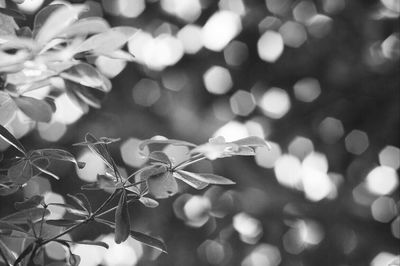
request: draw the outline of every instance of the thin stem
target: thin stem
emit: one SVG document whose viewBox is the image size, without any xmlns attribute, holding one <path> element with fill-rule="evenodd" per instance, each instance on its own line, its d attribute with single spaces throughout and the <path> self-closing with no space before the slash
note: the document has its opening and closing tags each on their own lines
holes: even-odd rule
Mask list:
<svg viewBox="0 0 400 266">
<path fill-rule="evenodd" d="M 67 234 L 72 231 L 86 223 L 92 219 L 90 219 L 88 218 L 83 221 L 70 227 L 64 231 L 55 236 L 48 239 L 40 243 L 41 247 L 42 246 L 50 242 L 55 240 L 64 235 Z"/>
<path fill-rule="evenodd" d="M 117 209 L 118 207 L 119 206 L 114 206 L 114 207 L 107 210 L 103 212 L 96 215 L 98 217 L 102 216 L 111 212 Z M 137 200 L 136 198 L 134 199 L 128 200 L 127 203 L 128 204 Z"/>
<path fill-rule="evenodd" d="M 102 204 L 91 216 L 92 218 L 96 216 L 110 201 L 111 203 L 111 200 L 115 197 L 118 192 L 118 189 L 116 189 Z"/>
<path fill-rule="evenodd" d="M 40 245 L 42 246 L 50 242 L 55 240 L 64 235 L 72 231 L 86 223 L 92 221 L 98 214 L 114 197 L 117 193 L 118 190 L 115 190 L 103 203 L 96 211 L 87 218 L 81 222 L 70 227 L 64 231 L 55 236 L 48 239 L 42 242 L 41 243 Z"/>
<path fill-rule="evenodd" d="M 172 169 L 173 170 L 180 170 L 192 164 L 196 163 L 205 159 L 207 158 L 202 155 L 200 155 L 202 156 L 193 160 L 184 162 L 184 163 L 179 164 Z"/>
</svg>

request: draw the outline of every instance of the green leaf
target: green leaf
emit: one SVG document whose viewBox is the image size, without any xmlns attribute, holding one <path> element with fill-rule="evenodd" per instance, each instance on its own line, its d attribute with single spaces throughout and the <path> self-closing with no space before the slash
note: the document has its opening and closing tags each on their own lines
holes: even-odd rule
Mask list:
<svg viewBox="0 0 400 266">
<path fill-rule="evenodd" d="M 166 172 L 158 175 L 154 175 L 148 178 L 147 181 L 149 192 L 151 194 L 156 198 L 167 198 L 171 196 L 172 196 L 178 192 L 178 185 L 176 181 L 171 172 Z"/>
<path fill-rule="evenodd" d="M 71 162 L 77 165 L 79 168 L 83 168 L 85 164 L 80 162 L 77 162 L 74 156 L 70 153 L 64 150 L 58 149 L 41 149 L 37 150 L 34 150 L 31 154 L 36 155 L 42 157 L 47 157 L 45 158 L 51 159 L 65 161 Z"/>
<path fill-rule="evenodd" d="M 128 208 L 126 191 L 124 189 L 119 200 L 118 206 L 116 210 L 115 217 L 115 239 L 114 239 L 117 244 L 119 244 L 123 242 L 128 238 L 130 230 L 130 221 L 129 212 Z"/>
<path fill-rule="evenodd" d="M 25 15 L 16 10 L 12 9 L 4 8 L 0 7 L 0 13 L 4 14 L 8 16 L 10 16 L 16 19 L 26 20 L 24 19 L 26 19 Z"/>
<path fill-rule="evenodd" d="M 7 176 L 15 183 L 19 185 L 25 184 L 28 181 L 32 178 L 33 174 L 32 166 L 29 160 L 25 159 L 21 159 L 18 163 L 12 166 L 8 169 Z"/>
<path fill-rule="evenodd" d="M 9 95 L 8 93 L 1 91 L 0 92 L 0 125 L 5 125 L 12 120 L 16 113 L 18 109 L 18 108 L 15 103 Z"/>
<path fill-rule="evenodd" d="M 16 266 L 27 256 L 33 251 L 35 245 L 35 241 L 34 243 L 29 244 L 22 252 L 16 260 L 15 259 L 14 266 Z"/>
<path fill-rule="evenodd" d="M 167 253 L 167 250 L 165 245 L 164 242 L 158 239 L 142 233 L 140 232 L 135 231 L 131 230 L 130 232 L 130 236 L 138 241 L 139 241 L 144 244 L 154 248 L 161 251 L 165 253 Z"/>
<path fill-rule="evenodd" d="M 198 146 L 194 144 L 189 142 L 171 139 L 160 140 L 156 139 L 147 139 L 149 140 L 145 140 L 140 143 L 139 148 L 140 150 L 144 150 L 144 148 L 152 144 L 161 144 L 168 145 L 168 144 L 176 146 L 185 146 L 190 147 L 194 147 Z"/>
<path fill-rule="evenodd" d="M 150 208 L 154 208 L 158 207 L 159 203 L 155 200 L 147 197 L 141 197 L 139 200 L 144 206 Z"/>
<path fill-rule="evenodd" d="M 36 41 L 41 45 L 44 45 L 55 37 L 68 27 L 74 22 L 78 19 L 78 15 L 87 8 L 85 5 L 65 5 L 55 9 L 45 21 L 35 37 Z"/>
<path fill-rule="evenodd" d="M 51 120 L 52 114 L 52 109 L 51 107 L 46 101 L 33 98 L 31 97 L 21 96 L 17 98 L 14 98 L 14 100 L 19 109 L 23 112 L 29 117 L 36 121 L 44 122 L 48 122 Z"/>
<path fill-rule="evenodd" d="M 211 184 L 228 185 L 234 184 L 236 183 L 231 180 L 226 178 L 218 175 L 207 173 L 194 173 L 186 171 L 181 170 L 180 169 L 179 174 L 183 174 L 203 182 Z"/>
<path fill-rule="evenodd" d="M 77 203 L 82 209 L 87 211 L 90 215 L 92 213 L 92 209 L 89 201 L 85 195 L 81 193 L 78 193 L 74 195 L 68 194 L 66 195 L 69 197 Z"/>
<path fill-rule="evenodd" d="M 24 229 L 11 223 L 0 220 L 0 231 L 17 231 L 26 234 L 28 234 Z"/>
<path fill-rule="evenodd" d="M 104 162 L 110 169 L 115 169 L 115 165 L 114 161 L 109 153 L 107 148 L 105 144 L 99 143 L 99 141 L 96 137 L 89 133 L 88 132 L 85 136 L 85 140 L 90 150 L 100 156 L 100 157 Z"/>
<path fill-rule="evenodd" d="M 62 203 L 49 203 L 48 206 L 56 206 L 65 208 L 68 213 L 79 216 L 83 217 L 87 217 L 89 215 L 88 211 L 84 210 L 80 210 L 71 205 Z"/>
<path fill-rule="evenodd" d="M 74 52 L 79 53 L 88 51 L 94 54 L 102 55 L 104 54 L 106 55 L 122 47 L 137 31 L 135 28 L 126 26 L 116 27 L 112 28 L 105 32 L 94 35 L 83 42 Z"/>
<path fill-rule="evenodd" d="M 40 195 L 35 195 L 31 197 L 30 198 L 25 200 L 21 202 L 16 202 L 14 203 L 14 207 L 18 210 L 28 209 L 31 208 L 36 207 L 43 201 L 44 197 Z"/>
<path fill-rule="evenodd" d="M 2 175 L 0 175 L 0 196 L 6 196 L 15 193 L 20 187 L 21 186 L 17 184 L 12 181 L 9 177 Z"/>
<path fill-rule="evenodd" d="M 63 7 L 66 5 L 64 4 L 51 4 L 53 5 L 48 5 L 38 11 L 35 17 L 34 22 L 33 31 L 33 35 L 36 36 L 40 29 L 44 24 L 49 17 L 53 12 L 61 7 Z"/>
<path fill-rule="evenodd" d="M 122 50 L 117 50 L 107 53 L 102 53 L 102 55 L 109 58 L 122 60 L 130 62 L 132 62 L 136 61 L 134 56 L 130 53 L 126 52 Z"/>
<path fill-rule="evenodd" d="M 204 189 L 204 188 L 208 186 L 209 183 L 201 181 L 195 178 L 190 175 L 186 174 L 185 172 L 181 170 L 181 171 L 174 172 L 174 177 L 186 183 L 192 187 L 198 190 Z"/>
<path fill-rule="evenodd" d="M 99 218 L 95 218 L 95 222 L 96 221 L 103 224 L 108 226 L 114 229 L 115 229 L 115 223 L 114 223 L 110 221 Z"/>
<path fill-rule="evenodd" d="M 271 149 L 271 147 L 269 143 L 263 139 L 259 137 L 253 136 L 249 136 L 251 137 L 248 137 L 231 142 L 234 143 L 240 146 L 260 147 L 266 147 L 269 149 Z"/>
<path fill-rule="evenodd" d="M 154 151 L 150 153 L 148 157 L 149 159 L 158 162 L 160 162 L 167 165 L 171 166 L 172 164 L 168 156 L 168 155 L 163 152 L 159 151 Z"/>
<path fill-rule="evenodd" d="M 91 245 L 103 247 L 107 249 L 109 248 L 109 245 L 107 243 L 100 241 L 83 240 L 81 241 L 74 241 L 72 242 L 76 244 Z"/>
<path fill-rule="evenodd" d="M 0 126 L 0 138 L 2 139 L 14 147 L 22 153 L 24 154 L 26 153 L 25 149 L 22 145 L 7 129 L 1 125 Z"/>
<path fill-rule="evenodd" d="M 83 220 L 64 219 L 63 219 L 60 219 L 56 220 L 46 220 L 46 223 L 50 225 L 61 227 L 69 227 L 77 224 L 83 221 Z"/>
<path fill-rule="evenodd" d="M 110 27 L 106 20 L 102 18 L 96 17 L 87 17 L 89 18 L 84 18 L 77 21 L 64 30 L 59 34 L 58 33 L 58 37 L 66 38 L 70 38 L 76 36 L 85 36 L 89 35 L 96 34 L 107 31 Z"/>
<path fill-rule="evenodd" d="M 46 209 L 40 208 L 29 208 L 31 209 L 22 210 L 9 215 L 0 219 L 4 221 L 15 224 L 26 224 L 29 222 L 26 220 L 31 220 L 32 222 L 36 222 L 42 220 L 42 216 L 47 217 L 50 213 L 50 211 Z"/>
<path fill-rule="evenodd" d="M 94 67 L 89 64 L 85 63 L 81 63 L 72 67 L 61 73 L 60 72 L 60 77 L 64 78 L 87 87 L 97 88 L 98 86 L 100 89 L 104 82 L 102 78 L 100 73 Z"/>
<path fill-rule="evenodd" d="M 9 264 L 17 259 L 17 257 L 14 252 L 10 249 L 8 245 L 6 245 L 0 238 L 0 252 L 4 260 L 5 259 Z"/>
</svg>

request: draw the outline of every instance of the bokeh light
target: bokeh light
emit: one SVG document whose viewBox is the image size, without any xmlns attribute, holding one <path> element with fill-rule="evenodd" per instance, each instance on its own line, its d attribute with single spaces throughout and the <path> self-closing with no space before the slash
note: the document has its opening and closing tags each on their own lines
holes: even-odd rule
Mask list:
<svg viewBox="0 0 400 266">
<path fill-rule="evenodd" d="M 290 109 L 291 105 L 290 99 L 288 93 L 284 90 L 279 88 L 273 87 L 266 91 L 263 95 L 259 103 L 258 103 L 265 115 L 271 118 L 275 119 L 279 119 L 283 117 Z"/>
<path fill-rule="evenodd" d="M 382 165 L 390 167 L 396 170 L 398 170 L 400 166 L 400 149 L 394 146 L 390 146 L 390 144 L 380 151 L 379 156 L 379 163 Z"/>
<path fill-rule="evenodd" d="M 344 134 L 344 130 L 343 125 L 341 121 L 335 118 L 331 117 L 325 117 L 321 122 L 318 127 L 318 129 L 321 139 L 325 142 L 329 144 L 333 144 L 337 142 Z"/>
<path fill-rule="evenodd" d="M 317 15 L 317 11 L 315 5 L 312 1 L 301 1 L 294 7 L 293 12 L 293 17 L 294 17 L 296 21 L 306 24 L 308 24 L 311 19 L 316 15 Z"/>
<path fill-rule="evenodd" d="M 373 258 L 370 264 L 370 266 L 391 266 L 393 265 L 389 265 L 396 259 L 396 255 L 388 252 L 380 252 Z"/>
<path fill-rule="evenodd" d="M 203 79 L 204 84 L 207 90 L 208 91 L 213 94 L 224 94 L 230 90 L 232 88 L 233 84 L 232 78 L 229 72 L 226 68 L 219 66 L 213 66 L 207 70 L 204 74 Z"/>
<path fill-rule="evenodd" d="M 217 12 L 210 17 L 202 29 L 202 38 L 204 46 L 209 49 L 213 51 L 219 51 L 223 50 L 228 43 L 235 37 L 239 34 L 242 29 L 240 17 L 236 13 L 229 11 L 224 10 Z"/>
<path fill-rule="evenodd" d="M 41 138 L 47 141 L 54 142 L 58 141 L 65 134 L 67 130 L 67 128 L 65 124 L 57 122 L 52 122 L 48 123 L 38 123 L 38 130 Z"/>
<path fill-rule="evenodd" d="M 231 66 L 239 66 L 243 64 L 248 58 L 249 54 L 248 48 L 246 44 L 242 42 L 238 41 L 232 41 L 224 50 L 224 57 L 227 64 Z"/>
<path fill-rule="evenodd" d="M 261 59 L 269 63 L 273 63 L 273 62 L 277 61 L 282 54 L 284 50 L 284 42 L 282 37 L 280 33 L 273 31 L 267 31 L 263 33 L 263 34 L 260 38 L 257 43 L 257 48 L 259 56 Z"/>
<path fill-rule="evenodd" d="M 202 7 L 201 8 L 201 4 L 199 0 L 188 0 L 184 1 L 174 0 L 161 0 L 161 7 L 167 12 L 174 16 L 187 22 L 194 22 L 200 16 Z"/>
<path fill-rule="evenodd" d="M 242 261 L 241 266 L 276 266 L 280 265 L 281 261 L 281 256 L 280 252 L 278 248 L 272 245 L 264 243 L 260 244 Z"/>
<path fill-rule="evenodd" d="M 257 219 L 247 214 L 242 212 L 237 214 L 233 217 L 233 226 L 238 233 L 239 233 L 241 240 L 245 242 L 250 244 L 254 244 L 259 240 L 263 233 L 262 227 L 260 221 Z"/>
<path fill-rule="evenodd" d="M 371 211 L 373 218 L 377 221 L 384 223 L 390 222 L 397 214 L 396 204 L 395 203 L 393 199 L 385 196 L 383 196 L 376 199 L 371 206 Z"/>
<path fill-rule="evenodd" d="M 239 91 L 235 92 L 230 99 L 230 103 L 233 114 L 234 113 L 237 115 L 243 116 L 247 116 L 248 115 L 255 109 L 256 105 L 255 100 L 252 94 L 246 91 L 241 90 L 237 90 Z"/>
<path fill-rule="evenodd" d="M 303 78 L 295 83 L 294 87 L 294 91 L 295 97 L 299 100 L 305 102 L 309 102 L 307 103 L 314 101 L 320 95 L 321 91 L 320 85 L 317 79 L 313 78 Z"/>
<path fill-rule="evenodd" d="M 377 195 L 386 195 L 391 193 L 397 188 L 399 184 L 398 175 L 394 169 L 386 166 L 378 166 L 371 170 L 368 174 L 366 178 L 366 184 L 369 191 Z"/>
<path fill-rule="evenodd" d="M 141 79 L 134 87 L 132 91 L 133 100 L 134 100 L 136 104 L 147 107 L 152 105 L 155 104 L 160 97 L 161 96 L 161 92 L 159 84 L 155 81 L 150 79 Z"/>
<path fill-rule="evenodd" d="M 307 39 L 307 33 L 303 25 L 299 23 L 291 21 L 286 21 L 279 29 L 279 31 L 283 39 L 285 45 L 286 45 L 290 47 L 297 48 L 301 46 Z"/>
<path fill-rule="evenodd" d="M 368 135 L 364 132 L 360 130 L 352 130 L 345 138 L 345 144 L 347 151 L 353 154 L 358 155 L 362 154 L 368 147 L 369 146 L 369 142 Z"/>
<path fill-rule="evenodd" d="M 289 153 L 299 158 L 300 159 L 302 159 L 314 150 L 314 146 L 311 140 L 307 138 L 301 136 L 297 136 L 289 143 L 288 148 Z"/>
<path fill-rule="evenodd" d="M 257 148 L 256 151 L 255 159 L 257 164 L 262 167 L 267 168 L 272 168 L 274 167 L 276 162 L 280 157 L 282 153 L 282 151 L 278 143 L 272 142 L 270 141 L 269 143 L 271 147 L 270 151 L 266 148 Z"/>
<path fill-rule="evenodd" d="M 85 163 L 85 167 L 81 169 L 80 169 L 76 167 L 76 171 L 79 177 L 83 180 L 87 182 L 93 182 L 97 181 L 97 174 L 104 174 L 106 169 L 106 166 L 102 159 L 97 155 L 88 150 L 86 150 L 80 154 L 77 158 L 78 161 L 83 162 Z"/>
<path fill-rule="evenodd" d="M 146 155 L 150 153 L 147 147 L 142 151 L 139 150 L 139 146 L 142 141 L 138 139 L 134 138 L 129 138 L 128 140 L 124 141 L 121 145 L 120 149 L 122 158 L 125 163 L 130 166 L 135 167 L 139 167 L 143 165 L 147 160 L 147 159 Z"/>
<path fill-rule="evenodd" d="M 178 39 L 180 40 L 183 46 L 185 53 L 190 54 L 194 54 L 198 52 L 203 46 L 202 41 L 202 30 L 199 26 L 191 24 L 187 24 L 182 29 L 181 28 L 177 34 Z"/>
<path fill-rule="evenodd" d="M 276 161 L 274 169 L 276 177 L 279 183 L 290 188 L 299 188 L 301 182 L 302 166 L 300 161 L 297 157 L 288 154 L 284 154 Z"/>
</svg>

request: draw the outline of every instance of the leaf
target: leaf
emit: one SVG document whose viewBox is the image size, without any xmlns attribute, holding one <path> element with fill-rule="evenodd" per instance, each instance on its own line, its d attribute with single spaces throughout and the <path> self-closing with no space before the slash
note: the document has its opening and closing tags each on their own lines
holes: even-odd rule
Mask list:
<svg viewBox="0 0 400 266">
<path fill-rule="evenodd" d="M 102 99 L 105 94 L 105 93 L 97 89 L 89 88 L 90 87 L 81 86 L 80 89 L 74 92 L 77 97 L 82 101 L 92 107 L 95 108 L 99 109 L 101 106 Z"/>
<path fill-rule="evenodd" d="M 195 178 L 190 175 L 186 174 L 185 172 L 181 170 L 181 171 L 174 172 L 174 177 L 186 183 L 192 187 L 198 190 L 204 189 L 204 188 L 208 186 L 209 183 L 201 181 Z"/>
<path fill-rule="evenodd" d="M 33 34 L 35 37 L 42 26 L 43 26 L 46 21 L 53 12 L 61 7 L 63 7 L 66 5 L 64 4 L 51 4 L 53 5 L 48 5 L 38 11 L 34 19 Z"/>
<path fill-rule="evenodd" d="M 36 41 L 41 45 L 45 44 L 59 34 L 74 22 L 78 19 L 78 15 L 87 8 L 85 5 L 65 5 L 55 9 L 51 14 L 45 21 L 35 37 Z"/>
<path fill-rule="evenodd" d="M 30 198 L 25 200 L 21 202 L 16 202 L 14 203 L 14 207 L 18 210 L 28 209 L 31 208 L 36 207 L 43 201 L 44 197 L 40 195 L 35 195 L 31 197 Z"/>
<path fill-rule="evenodd" d="M 100 156 L 100 157 L 110 169 L 114 169 L 115 165 L 114 161 L 109 153 L 107 148 L 105 144 L 100 143 L 96 137 L 89 133 L 88 132 L 85 136 L 85 140 L 90 150 Z"/>
<path fill-rule="evenodd" d="M 0 175 L 0 196 L 6 196 L 15 193 L 20 187 L 20 185 L 14 183 L 9 177 L 2 175 Z"/>
<path fill-rule="evenodd" d="M 114 239 L 117 244 L 119 244 L 123 242 L 128 238 L 130 230 L 130 221 L 129 212 L 128 208 L 126 191 L 124 189 L 119 200 L 118 206 L 116 210 L 115 217 L 115 239 Z"/>
<path fill-rule="evenodd" d="M 60 77 L 61 77 L 82 85 L 94 88 L 101 87 L 104 83 L 100 73 L 94 67 L 89 64 L 85 63 L 80 63 L 72 67 L 61 73 L 60 72 Z"/>
<path fill-rule="evenodd" d="M 3 230 L 10 231 L 16 231 L 27 234 L 27 232 L 22 228 L 11 223 L 0 220 L 0 231 L 5 231 Z"/>
<path fill-rule="evenodd" d="M 18 109 L 15 103 L 9 95 L 8 93 L 1 91 L 0 92 L 0 125 L 5 125 L 12 120 L 16 113 Z"/>
<path fill-rule="evenodd" d="M 35 245 L 35 241 L 34 243 L 29 244 L 22 252 L 19 256 L 15 261 L 13 265 L 16 266 L 29 254 L 33 251 Z"/>
<path fill-rule="evenodd" d="M 19 185 L 25 184 L 28 181 L 32 178 L 33 174 L 32 166 L 29 160 L 25 159 L 21 159 L 18 163 L 12 166 L 8 169 L 7 176 L 15 183 Z"/>
<path fill-rule="evenodd" d="M 135 28 L 126 26 L 116 27 L 112 28 L 105 32 L 94 35 L 83 42 L 74 52 L 79 53 L 88 51 L 94 54 L 105 55 L 109 54 L 123 46 L 137 31 Z"/>
<path fill-rule="evenodd" d="M 46 223 L 50 225 L 61 227 L 67 227 L 75 225 L 83 221 L 83 220 L 64 219 L 63 219 L 60 219 L 56 220 L 46 220 Z"/>
<path fill-rule="evenodd" d="M 179 171 L 180 174 L 184 174 L 188 176 L 203 182 L 211 184 L 215 184 L 226 185 L 234 184 L 236 183 L 231 180 L 226 178 L 218 175 L 206 173 L 194 173 L 182 170 Z"/>
<path fill-rule="evenodd" d="M 61 32 L 58 36 L 61 37 L 66 38 L 70 38 L 76 36 L 88 35 L 95 34 L 107 31 L 110 27 L 106 20 L 102 18 L 96 17 L 87 17 L 89 18 L 84 18 L 77 21 Z"/>
<path fill-rule="evenodd" d="M 40 208 L 29 208 L 31 209 L 22 210 L 9 215 L 0 219 L 0 220 L 11 223 L 16 224 L 25 224 L 29 223 L 27 221 L 28 219 L 34 222 L 40 221 L 42 218 L 42 216 L 47 217 L 50 213 L 50 211 L 46 209 Z"/>
<path fill-rule="evenodd" d="M 95 218 L 95 222 L 96 221 L 100 223 L 104 224 L 114 229 L 115 229 L 115 223 L 114 223 L 110 221 L 99 218 Z"/>
<path fill-rule="evenodd" d="M 14 147 L 22 153 L 24 154 L 26 153 L 25 149 L 22 145 L 7 129 L 1 125 L 0 126 L 0 138 L 2 139 Z"/>
<path fill-rule="evenodd" d="M 156 201 L 150 198 L 146 197 L 141 197 L 139 200 L 144 206 L 150 208 L 154 208 L 158 207 L 159 203 Z"/>
<path fill-rule="evenodd" d="M 75 215 L 83 217 L 87 217 L 89 214 L 86 210 L 80 210 L 71 205 L 62 203 L 49 203 L 48 206 L 56 206 L 65 208 L 67 212 L 72 214 Z"/>
<path fill-rule="evenodd" d="M 31 153 L 42 157 L 47 157 L 48 159 L 52 159 L 56 160 L 65 161 L 71 162 L 77 165 L 80 169 L 84 167 L 85 164 L 83 163 L 77 162 L 74 156 L 70 153 L 64 150 L 58 149 L 38 149 L 40 150 L 35 150 Z"/>
<path fill-rule="evenodd" d="M 149 177 L 147 181 L 149 192 L 151 194 L 156 198 L 167 198 L 171 196 L 172 196 L 178 192 L 178 185 L 176 181 L 171 172 L 166 172 L 161 174 Z"/>
<path fill-rule="evenodd" d="M 14 261 L 18 258 L 17 257 L 13 251 L 0 239 L 0 252 L 3 258 L 4 259 L 9 263 Z"/>
<path fill-rule="evenodd" d="M 76 244 L 91 245 L 103 247 L 107 249 L 109 248 L 109 245 L 107 243 L 100 241 L 93 241 L 87 240 L 84 240 L 80 241 L 74 241 L 72 242 Z"/>
<path fill-rule="evenodd" d="M 167 250 L 165 245 L 164 242 L 158 239 L 142 233 L 140 232 L 135 231 L 131 230 L 130 232 L 130 236 L 138 241 L 139 241 L 144 244 L 154 248 L 161 251 L 165 253 L 167 253 Z"/>
<path fill-rule="evenodd" d="M 130 53 L 126 52 L 122 50 L 117 50 L 110 52 L 106 53 L 102 53 L 102 56 L 108 57 L 109 58 L 122 60 L 130 62 L 132 62 L 136 61 L 134 56 Z"/>
<path fill-rule="evenodd" d="M 16 10 L 12 9 L 4 8 L 0 7 L 0 13 L 10 16 L 16 19 L 26 20 L 24 19 L 26 19 L 25 15 Z"/>
<path fill-rule="evenodd" d="M 149 140 L 145 140 L 140 143 L 139 148 L 140 150 L 144 150 L 145 147 L 150 145 L 153 144 L 163 144 L 167 145 L 168 144 L 176 146 L 183 146 L 194 147 L 198 146 L 194 144 L 189 142 L 171 139 L 165 139 L 161 140 L 155 139 L 147 139 Z"/>
<path fill-rule="evenodd" d="M 148 158 L 154 161 L 160 162 L 165 164 L 171 166 L 172 164 L 168 156 L 168 155 L 163 152 L 159 151 L 154 151 L 149 154 Z"/>
<path fill-rule="evenodd" d="M 91 206 L 89 201 L 84 194 L 80 193 L 79 193 L 75 195 L 67 194 L 68 198 L 69 197 L 77 203 L 82 209 L 87 211 L 90 215 L 92 212 Z"/>
<path fill-rule="evenodd" d="M 48 122 L 51 120 L 52 114 L 52 109 L 51 107 L 46 101 L 33 98 L 31 97 L 21 96 L 17 98 L 14 98 L 14 100 L 19 109 L 23 112 L 29 117 L 36 121 L 44 122 Z"/>
<path fill-rule="evenodd" d="M 263 139 L 259 137 L 253 136 L 249 136 L 251 137 L 248 137 L 231 142 L 234 143 L 240 146 L 260 147 L 266 147 L 269 149 L 271 149 L 271 147 L 269 143 Z"/>
</svg>

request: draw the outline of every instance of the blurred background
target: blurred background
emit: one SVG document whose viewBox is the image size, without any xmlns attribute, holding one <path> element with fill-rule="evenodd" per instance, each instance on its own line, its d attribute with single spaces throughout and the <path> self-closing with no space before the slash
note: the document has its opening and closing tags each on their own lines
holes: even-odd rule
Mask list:
<svg viewBox="0 0 400 266">
<path fill-rule="evenodd" d="M 399 28 L 400 0 L 190 0 L 107 0 L 103 1 L 70 1 L 89 5 L 90 9 L 84 16 L 103 16 L 112 26 L 129 25 L 141 30 L 128 42 L 127 50 L 135 55 L 138 63 L 128 64 L 120 60 L 100 57 L 93 63 L 107 76 L 112 78 L 113 88 L 99 110 L 92 109 L 86 115 L 63 95 L 56 99 L 57 111 L 50 123 L 31 124 L 21 112 L 8 126 L 27 148 L 61 147 L 70 151 L 88 165 L 80 171 L 65 163 L 54 165 L 54 171 L 63 178 L 58 182 L 42 177 L 31 180 L 22 192 L 1 200 L 0 216 L 13 212 L 12 202 L 31 195 L 43 193 L 49 201 L 64 202 L 66 193 L 78 193 L 81 185 L 96 180 L 96 174 L 105 170 L 103 162 L 87 150 L 70 146 L 82 140 L 87 131 L 95 135 L 121 138 L 120 142 L 111 146 L 111 150 L 122 170 L 130 173 L 147 162 L 137 153 L 140 140 L 157 135 L 201 144 L 214 136 L 224 136 L 228 141 L 252 135 L 270 140 L 272 150 L 258 149 L 255 157 L 228 158 L 211 162 L 203 162 L 193 166 L 193 171 L 212 172 L 234 179 L 237 184 L 229 187 L 211 187 L 198 192 L 181 183 L 179 195 L 161 201 L 157 209 L 147 209 L 137 204 L 131 207 L 134 229 L 163 238 L 170 254 L 161 254 L 131 239 L 117 247 L 109 229 L 101 226 L 90 226 L 70 235 L 73 240 L 100 239 L 112 245 L 107 251 L 91 246 L 74 246 L 74 252 L 82 257 L 82 266 L 105 265 L 113 266 L 152 265 L 195 266 L 199 265 L 284 266 L 386 266 L 399 255 L 400 221 L 399 168 L 400 164 L 399 133 L 399 77 L 400 39 Z M 53 1 L 27 0 L 18 8 L 28 16 L 28 26 L 39 8 Z M 177 160 L 183 160 L 185 148 L 167 146 L 164 151 Z M 64 256 L 65 251 L 58 246 L 49 246 L 47 255 L 56 259 Z M 96 207 L 107 193 L 87 192 L 89 198 Z M 7 145 L 0 141 L 0 150 L 7 150 Z M 60 217 L 64 214 L 58 209 L 53 218 Z"/>
</svg>

